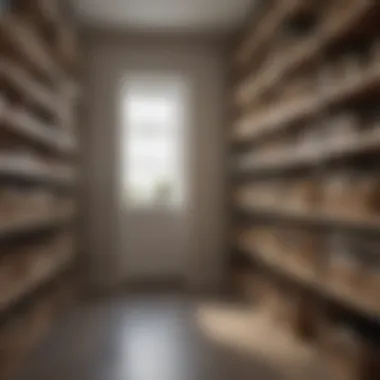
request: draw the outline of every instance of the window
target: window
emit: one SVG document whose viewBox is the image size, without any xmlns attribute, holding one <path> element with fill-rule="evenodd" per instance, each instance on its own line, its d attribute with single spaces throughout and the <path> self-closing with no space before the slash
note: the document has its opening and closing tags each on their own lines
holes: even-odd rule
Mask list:
<svg viewBox="0 0 380 380">
<path fill-rule="evenodd" d="M 179 207 L 184 203 L 183 158 L 184 106 L 184 83 L 176 78 L 136 76 L 126 81 L 122 94 L 122 152 L 123 202 L 129 207 L 137 208 L 156 207 L 163 207 L 168 208 Z"/>
</svg>

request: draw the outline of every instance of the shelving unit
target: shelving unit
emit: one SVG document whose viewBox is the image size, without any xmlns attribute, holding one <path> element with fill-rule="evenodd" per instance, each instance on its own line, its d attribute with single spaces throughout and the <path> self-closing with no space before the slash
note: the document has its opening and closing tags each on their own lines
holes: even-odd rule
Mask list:
<svg viewBox="0 0 380 380">
<path fill-rule="evenodd" d="M 246 106 L 253 103 L 258 99 L 277 82 L 281 81 L 285 77 L 298 69 L 303 65 L 307 64 L 329 47 L 331 43 L 342 37 L 345 33 L 349 33 L 364 18 L 371 12 L 372 6 L 371 1 L 363 0 L 352 0 L 343 8 L 337 10 L 333 17 L 329 14 L 324 15 L 324 22 L 320 23 L 320 27 L 310 36 L 299 41 L 279 62 L 273 61 L 269 68 L 267 65 L 258 73 L 253 73 L 238 86 L 236 97 L 238 106 Z M 289 0 L 286 4 L 291 10 L 294 5 Z M 338 1 L 337 2 L 341 6 L 344 2 Z M 280 22 L 285 20 L 280 18 Z"/>
<path fill-rule="evenodd" d="M 1 2 L 0 11 L 1 56 L 0 64 L 0 240 L 2 255 L 0 270 L 0 352 L 12 351 L 12 359 L 20 353 L 13 352 L 12 348 L 21 351 L 32 345 L 38 337 L 34 332 L 28 332 L 28 328 L 38 330 L 35 323 L 46 322 L 45 331 L 59 307 L 60 294 L 68 293 L 73 277 L 66 274 L 75 272 L 78 259 L 76 241 L 73 229 L 78 212 L 76 184 L 79 173 L 77 158 L 79 147 L 76 120 L 81 93 L 78 81 L 78 59 L 73 26 L 68 24 L 67 10 L 62 8 L 63 2 L 56 0 L 12 0 Z M 5 374 L 8 361 L 0 360 L 0 375 Z"/>
<path fill-rule="evenodd" d="M 73 184 L 73 170 L 66 167 L 58 172 L 54 168 L 50 168 L 43 164 L 37 161 L 33 162 L 34 161 L 28 162 L 27 158 L 21 157 L 22 158 L 11 156 L 4 155 L 6 156 L 0 156 L 0 177 L 5 177 L 20 178 L 25 180 L 51 183 L 68 185 L 66 184 Z"/>
<path fill-rule="evenodd" d="M 232 87 L 231 101 L 236 110 L 229 135 L 231 143 L 230 168 L 232 187 L 231 201 L 234 212 L 234 224 L 232 262 L 236 262 L 236 271 L 251 272 L 252 293 L 262 300 L 258 302 L 283 318 L 291 318 L 295 334 L 304 338 L 302 331 L 308 330 L 309 342 L 329 354 L 327 358 L 337 378 L 358 380 L 377 379 L 380 373 L 379 364 L 380 330 L 380 182 L 378 178 L 380 153 L 380 117 L 377 98 L 380 94 L 380 42 L 379 37 L 380 5 L 373 1 L 360 0 L 319 2 L 315 1 L 282 1 L 261 2 L 260 21 L 255 20 L 237 47 L 231 61 L 238 80 Z M 325 350 L 326 331 L 340 343 L 333 349 Z M 343 357 L 346 352 L 352 353 L 351 362 Z"/>
<path fill-rule="evenodd" d="M 61 227 L 63 225 L 68 224 L 72 221 L 75 216 L 68 212 L 65 212 L 60 215 L 46 216 L 41 216 L 35 217 L 27 216 L 17 217 L 15 221 L 13 219 L 11 222 L 7 221 L 2 223 L 0 226 L 0 239 L 9 238 L 7 237 L 21 234 L 37 232 L 42 229 L 53 229 L 57 227 Z"/>
<path fill-rule="evenodd" d="M 281 132 L 290 128 L 293 124 L 323 112 L 325 108 L 332 106 L 362 95 L 366 92 L 379 88 L 380 82 L 380 66 L 375 62 L 373 62 L 373 67 L 369 67 L 361 72 L 356 72 L 356 77 L 343 83 L 333 83 L 330 88 L 319 94 L 306 94 L 298 99 L 284 102 L 285 104 L 272 105 L 263 112 L 261 112 L 261 116 L 256 116 L 257 111 L 249 114 L 236 123 L 232 132 L 232 138 L 239 142 L 244 142 L 248 139 L 252 143 L 259 139 L 275 133 Z"/>
<path fill-rule="evenodd" d="M 27 268 L 30 272 L 25 275 L 21 282 L 17 282 L 11 290 L 0 295 L 0 313 L 5 311 L 25 298 L 28 294 L 32 293 L 44 283 L 48 282 L 66 269 L 70 262 L 71 257 L 64 252 L 59 255 L 53 255 L 49 252 L 48 256 L 43 263 L 43 269 L 38 269 L 38 263 L 33 263 L 37 268 Z"/>
<path fill-rule="evenodd" d="M 306 273 L 300 268 L 296 269 L 287 264 L 286 259 L 282 262 L 276 262 L 273 258 L 273 253 L 262 251 L 258 251 L 251 245 L 240 241 L 240 248 L 246 252 L 250 253 L 252 259 L 261 266 L 281 276 L 285 277 L 302 288 L 306 288 L 311 293 L 320 298 L 323 298 L 337 304 L 341 304 L 345 307 L 349 308 L 352 312 L 368 318 L 376 324 L 380 324 L 380 305 L 374 305 L 369 303 L 347 291 L 340 289 L 335 289 L 329 284 L 324 281 L 315 274 Z"/>
<path fill-rule="evenodd" d="M 249 63 L 250 58 L 266 44 L 275 33 L 277 29 L 288 14 L 292 12 L 293 8 L 296 4 L 296 2 L 285 1 L 275 6 L 269 10 L 269 13 L 266 17 L 265 22 L 261 21 L 260 25 L 253 29 L 253 32 L 248 34 L 248 37 L 244 39 L 236 54 L 234 64 L 238 68 Z"/>
<path fill-rule="evenodd" d="M 311 168 L 327 164 L 335 160 L 354 157 L 378 151 L 380 147 L 380 130 L 374 130 L 369 132 L 363 133 L 354 141 L 350 139 L 341 141 L 327 145 L 322 142 L 306 148 L 299 153 L 295 152 L 290 149 L 272 156 L 248 155 L 242 158 L 237 165 L 237 170 L 253 175 L 273 171 L 289 171 L 300 167 Z"/>
<path fill-rule="evenodd" d="M 2 347 L 8 348 L 2 352 L 0 364 L 0 378 L 7 379 L 13 375 L 15 369 L 28 353 L 45 334 L 49 329 L 56 316 L 63 307 L 68 307 L 75 293 L 76 279 L 72 269 L 64 268 L 46 283 L 38 287 L 31 293 L 29 292 L 25 300 L 21 303 L 17 303 L 16 310 L 12 314 L 13 318 L 9 318 L 6 314 L 1 319 L 3 326 L 3 330 L 0 341 Z"/>
<path fill-rule="evenodd" d="M 24 64 L 29 66 L 34 70 L 47 77 L 56 80 L 58 76 L 62 74 L 59 64 L 49 52 L 52 48 L 38 35 L 37 26 L 33 19 L 23 17 L 24 15 L 11 13 L 5 8 L 0 16 L 0 30 L 2 34 L 4 42 L 10 50 L 12 56 L 17 56 Z M 8 9 L 18 7 L 17 3 L 23 4 L 15 0 L 10 6 L 5 5 Z M 61 16 L 58 22 L 62 22 Z"/>
<path fill-rule="evenodd" d="M 376 219 L 358 219 L 352 218 L 350 219 L 342 217 L 314 212 L 301 212 L 298 210 L 290 210 L 278 208 L 263 207 L 259 205 L 256 206 L 242 203 L 237 205 L 237 210 L 241 215 L 241 219 L 250 220 L 257 218 L 273 221 L 274 220 L 279 224 L 288 224 L 297 225 L 304 229 L 340 230 L 344 230 L 348 232 L 360 232 L 370 234 L 377 234 L 380 227 L 380 218 Z"/>
</svg>

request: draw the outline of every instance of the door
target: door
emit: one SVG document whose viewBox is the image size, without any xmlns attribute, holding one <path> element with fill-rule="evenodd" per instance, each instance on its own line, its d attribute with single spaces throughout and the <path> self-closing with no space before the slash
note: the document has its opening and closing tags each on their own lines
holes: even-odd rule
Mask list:
<svg viewBox="0 0 380 380">
<path fill-rule="evenodd" d="M 120 185 L 121 233 L 122 251 L 128 280 L 136 281 L 178 280 L 185 276 L 185 270 L 188 257 L 188 207 L 189 189 L 187 165 L 188 159 L 186 142 L 188 99 L 188 91 L 189 87 L 181 76 L 156 73 L 132 73 L 124 78 L 121 96 L 121 140 L 121 166 Z"/>
</svg>

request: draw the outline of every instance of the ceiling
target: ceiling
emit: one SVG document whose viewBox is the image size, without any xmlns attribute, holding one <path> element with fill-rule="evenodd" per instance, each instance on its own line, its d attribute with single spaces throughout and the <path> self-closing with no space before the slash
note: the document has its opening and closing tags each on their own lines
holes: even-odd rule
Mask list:
<svg viewBox="0 0 380 380">
<path fill-rule="evenodd" d="M 88 25 L 96 27 L 122 28 L 144 30 L 155 29 L 197 31 L 232 31 L 240 26 L 250 10 L 253 0 L 73 0 L 72 3 L 77 15 L 81 21 Z"/>
</svg>

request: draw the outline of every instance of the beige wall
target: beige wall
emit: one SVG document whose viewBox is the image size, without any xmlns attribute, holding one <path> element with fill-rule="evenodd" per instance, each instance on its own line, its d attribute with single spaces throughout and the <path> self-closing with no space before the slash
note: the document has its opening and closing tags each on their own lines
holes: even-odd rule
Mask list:
<svg viewBox="0 0 380 380">
<path fill-rule="evenodd" d="M 171 234 L 161 249 L 167 253 L 165 262 L 170 264 L 161 273 L 182 272 L 191 286 L 200 290 L 217 288 L 222 282 L 226 246 L 225 237 L 225 202 L 224 198 L 225 180 L 224 160 L 225 138 L 225 62 L 223 44 L 211 39 L 152 37 L 132 37 L 92 32 L 87 39 L 86 72 L 88 83 L 87 105 L 88 119 L 83 131 L 86 167 L 86 224 L 87 246 L 91 263 L 90 279 L 94 285 L 111 285 L 128 281 L 128 277 L 132 275 L 131 268 L 143 268 L 144 260 L 137 262 L 127 262 L 128 251 L 144 247 L 149 241 L 141 239 L 141 232 L 148 221 L 149 228 L 159 234 L 163 227 L 167 232 L 176 226 L 178 239 L 174 241 Z M 167 218 L 164 224 L 160 215 L 153 215 L 143 222 L 138 218 L 128 215 L 125 224 L 119 212 L 118 195 L 117 110 L 120 78 L 130 70 L 142 69 L 181 73 L 190 78 L 192 90 L 191 95 L 191 119 L 189 140 L 190 158 L 189 174 L 190 190 L 190 212 L 181 227 L 173 218 Z M 187 248 L 185 261 L 179 261 L 178 250 Z M 117 232 L 121 222 L 128 232 L 122 236 Z M 161 263 L 150 261 L 151 268 Z M 185 248 L 183 243 L 187 238 L 189 242 Z M 140 236 L 134 240 L 133 236 Z"/>
</svg>

